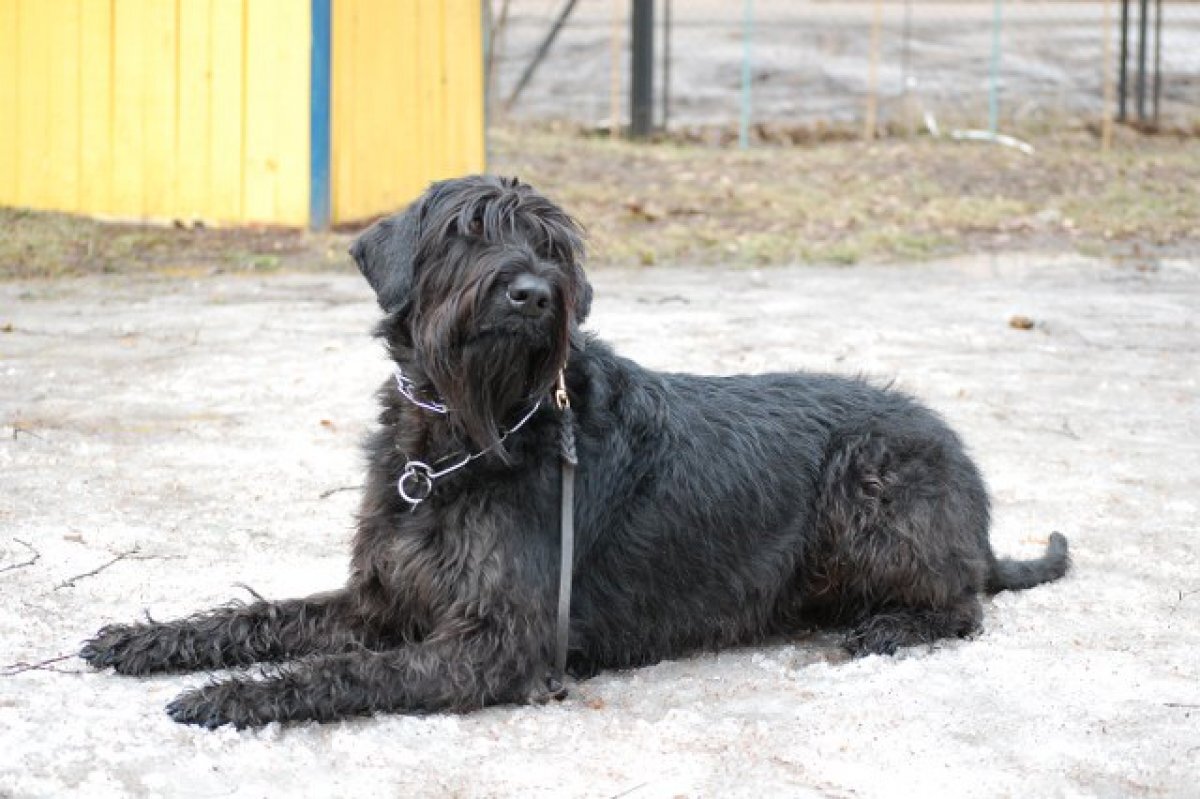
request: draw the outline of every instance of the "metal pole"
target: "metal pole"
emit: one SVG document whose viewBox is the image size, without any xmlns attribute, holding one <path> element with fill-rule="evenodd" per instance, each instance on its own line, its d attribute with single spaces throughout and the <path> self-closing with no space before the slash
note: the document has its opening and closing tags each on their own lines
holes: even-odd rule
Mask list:
<svg viewBox="0 0 1200 799">
<path fill-rule="evenodd" d="M 612 0 L 610 47 L 610 137 L 615 140 L 620 137 L 622 120 L 620 96 L 621 82 L 621 52 L 622 48 L 621 33 L 621 9 L 623 5 L 623 0 Z"/>
<path fill-rule="evenodd" d="M 749 133 L 752 99 L 751 93 L 752 89 L 751 84 L 752 72 L 751 65 L 754 16 L 753 0 L 744 0 L 743 7 L 743 52 L 741 78 L 741 105 L 739 121 L 739 147 L 744 150 L 749 148 Z"/>
<path fill-rule="evenodd" d="M 877 128 L 878 102 L 878 68 L 882 14 L 882 0 L 875 0 L 873 4 L 873 13 L 870 34 L 870 43 L 867 105 L 864 124 L 863 138 L 869 141 L 875 138 Z"/>
<path fill-rule="evenodd" d="M 1161 54 L 1162 32 L 1162 15 L 1163 5 L 1162 0 L 1155 0 L 1155 45 L 1154 68 L 1153 97 L 1153 117 L 1156 125 L 1160 117 L 1160 107 L 1162 83 L 1161 78 Z"/>
<path fill-rule="evenodd" d="M 664 0 L 663 41 L 663 49 L 662 68 L 663 72 L 662 93 L 661 127 L 664 131 L 668 126 L 670 110 L 671 80 L 671 44 L 672 22 L 672 0 Z"/>
<path fill-rule="evenodd" d="M 902 82 L 901 87 L 904 100 L 905 129 L 907 136 L 911 137 L 914 132 L 913 98 L 911 92 L 915 79 L 911 72 L 912 13 L 912 0 L 905 0 L 904 7 L 902 65 Z"/>
<path fill-rule="evenodd" d="M 1119 70 L 1119 86 L 1118 90 L 1119 100 L 1118 120 L 1124 122 L 1127 118 L 1127 101 L 1128 85 L 1127 81 L 1128 47 L 1129 0 L 1121 0 L 1121 28 Z"/>
<path fill-rule="evenodd" d="M 332 190 L 331 82 L 332 70 L 332 29 L 331 0 L 311 0 L 310 110 L 310 164 L 309 228 L 315 230 L 327 230 L 333 221 Z"/>
<path fill-rule="evenodd" d="M 643 138 L 651 133 L 653 127 L 654 97 L 653 67 L 654 63 L 654 0 L 632 0 L 631 39 L 631 137 Z"/>
<path fill-rule="evenodd" d="M 994 139 L 998 133 L 999 121 L 999 69 L 1001 53 L 1002 0 L 994 0 L 993 28 L 989 94 L 989 133 Z"/>
<path fill-rule="evenodd" d="M 1139 8 L 1138 70 L 1136 83 L 1137 105 L 1138 121 L 1143 123 L 1146 119 L 1146 69 L 1148 22 L 1147 14 L 1149 0 L 1140 0 Z"/>
</svg>

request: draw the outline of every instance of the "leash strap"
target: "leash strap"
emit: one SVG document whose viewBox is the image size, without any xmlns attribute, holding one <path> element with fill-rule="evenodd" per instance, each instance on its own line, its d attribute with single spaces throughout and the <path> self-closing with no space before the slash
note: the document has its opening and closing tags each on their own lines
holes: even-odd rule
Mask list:
<svg viewBox="0 0 1200 799">
<path fill-rule="evenodd" d="M 561 543 L 560 573 L 556 636 L 555 667 L 560 683 L 564 679 L 567 661 L 574 551 L 574 479 L 578 460 L 576 448 L 575 425 L 574 415 L 560 378 L 560 387 L 556 399 L 562 413 L 560 430 L 561 458 L 561 515 L 560 519 Z"/>
</svg>

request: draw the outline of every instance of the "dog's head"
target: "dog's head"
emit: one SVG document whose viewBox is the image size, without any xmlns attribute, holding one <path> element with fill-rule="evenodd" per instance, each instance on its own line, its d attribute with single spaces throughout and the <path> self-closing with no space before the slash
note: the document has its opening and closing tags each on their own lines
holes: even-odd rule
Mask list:
<svg viewBox="0 0 1200 799">
<path fill-rule="evenodd" d="M 587 317 L 592 291 L 582 270 L 583 248 L 581 229 L 568 214 L 529 186 L 513 179 L 479 175 L 438 182 L 402 213 L 381 220 L 359 236 L 350 251 L 387 315 L 379 330 L 396 358 L 426 377 L 453 410 L 450 418 L 480 447 L 493 445 L 516 410 L 549 392 L 567 356 L 572 330 Z"/>
</svg>

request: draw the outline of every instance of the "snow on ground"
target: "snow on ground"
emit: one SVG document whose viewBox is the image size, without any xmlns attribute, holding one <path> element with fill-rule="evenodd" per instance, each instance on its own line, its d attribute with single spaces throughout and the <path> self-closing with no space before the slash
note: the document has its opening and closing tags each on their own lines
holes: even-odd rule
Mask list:
<svg viewBox="0 0 1200 799">
<path fill-rule="evenodd" d="M 661 368 L 725 372 L 799 368 L 877 375 L 925 398 L 963 433 L 990 482 L 997 512 L 992 540 L 1003 555 L 1035 556 L 1054 528 L 1070 537 L 1076 568 L 1063 582 L 986 601 L 986 631 L 974 640 L 847 662 L 829 636 L 691 658 L 596 678 L 551 707 L 496 708 L 465 716 L 385 716 L 337 723 L 209 732 L 172 723 L 163 704 L 207 675 L 133 679 L 88 671 L 71 658 L 0 678 L 0 796 L 403 796 L 1195 796 L 1200 779 L 1200 338 L 1200 262 L 1172 261 L 1150 266 L 1013 255 L 926 266 L 597 272 L 594 328 L 627 354 Z M 343 579 L 361 466 L 357 443 L 373 422 L 372 389 L 388 375 L 380 348 L 366 335 L 376 314 L 366 285 L 346 274 L 177 279 L 148 277 L 0 284 L 0 666 L 70 654 L 102 623 L 183 614 L 245 594 L 239 582 L 273 598 L 333 587 Z M 1009 326 L 1016 313 L 1036 321 L 1032 331 Z"/>
</svg>

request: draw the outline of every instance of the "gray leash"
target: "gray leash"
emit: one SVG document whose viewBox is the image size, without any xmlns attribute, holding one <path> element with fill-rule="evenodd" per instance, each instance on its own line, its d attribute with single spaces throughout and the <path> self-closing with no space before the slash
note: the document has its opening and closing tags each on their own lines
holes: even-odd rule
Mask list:
<svg viewBox="0 0 1200 799">
<path fill-rule="evenodd" d="M 562 414 L 560 431 L 561 481 L 561 506 L 560 521 L 561 543 L 560 573 L 557 618 L 555 660 L 555 677 L 559 682 L 559 693 L 565 697 L 566 691 L 562 687 L 567 663 L 574 550 L 574 480 L 578 459 L 576 447 L 575 422 L 566 389 L 564 375 L 560 372 L 555 401 Z"/>
</svg>

